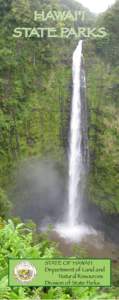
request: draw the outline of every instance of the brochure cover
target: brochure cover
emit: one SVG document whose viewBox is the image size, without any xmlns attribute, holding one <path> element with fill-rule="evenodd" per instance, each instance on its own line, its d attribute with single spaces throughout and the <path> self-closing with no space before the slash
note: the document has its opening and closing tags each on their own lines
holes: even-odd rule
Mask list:
<svg viewBox="0 0 119 300">
<path fill-rule="evenodd" d="M 67 299 L 78 300 L 119 299 L 119 134 L 119 0 L 1 0 L 0 1 L 0 95 L 0 299 L 5 300 L 20 299 L 18 300 Z"/>
</svg>

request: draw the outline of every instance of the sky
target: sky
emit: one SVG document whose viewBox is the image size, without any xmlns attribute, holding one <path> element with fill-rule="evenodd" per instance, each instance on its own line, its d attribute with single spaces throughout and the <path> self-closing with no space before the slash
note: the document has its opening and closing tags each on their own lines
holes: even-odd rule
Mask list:
<svg viewBox="0 0 119 300">
<path fill-rule="evenodd" d="M 86 7 L 90 9 L 90 11 L 94 12 L 92 13 L 98 13 L 96 14 L 104 12 L 107 8 L 108 10 L 108 7 L 115 3 L 115 0 L 76 0 Z"/>
</svg>

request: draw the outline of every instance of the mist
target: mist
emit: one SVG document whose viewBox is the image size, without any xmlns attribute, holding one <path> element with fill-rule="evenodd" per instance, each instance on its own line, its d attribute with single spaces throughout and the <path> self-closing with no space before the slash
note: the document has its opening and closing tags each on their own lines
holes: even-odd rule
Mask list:
<svg viewBox="0 0 119 300">
<path fill-rule="evenodd" d="M 21 165 L 17 171 L 15 185 L 11 192 L 11 198 L 13 203 L 14 209 L 12 213 L 16 216 L 20 216 L 23 220 L 32 219 L 38 224 L 42 224 L 60 222 L 64 213 L 67 200 L 66 201 L 67 195 L 67 190 L 66 192 L 67 183 L 66 173 L 63 166 L 59 165 L 59 163 L 47 160 L 40 161 L 36 159 L 29 161 L 25 162 Z"/>
</svg>

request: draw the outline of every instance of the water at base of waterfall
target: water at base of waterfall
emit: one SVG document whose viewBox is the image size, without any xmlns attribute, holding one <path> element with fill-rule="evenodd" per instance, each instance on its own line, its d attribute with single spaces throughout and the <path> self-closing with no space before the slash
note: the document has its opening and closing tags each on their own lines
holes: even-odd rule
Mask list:
<svg viewBox="0 0 119 300">
<path fill-rule="evenodd" d="M 55 231 L 63 238 L 70 241 L 75 242 L 80 242 L 84 237 L 85 236 L 93 235 L 97 235 L 97 232 L 91 227 L 85 224 L 71 226 L 71 228 L 68 224 L 64 223 L 66 224 L 60 224 L 55 227 Z"/>
</svg>

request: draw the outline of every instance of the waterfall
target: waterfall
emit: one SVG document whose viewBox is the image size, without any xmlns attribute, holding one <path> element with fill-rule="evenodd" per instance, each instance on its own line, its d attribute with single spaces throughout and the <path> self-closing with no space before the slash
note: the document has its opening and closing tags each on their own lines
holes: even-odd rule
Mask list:
<svg viewBox="0 0 119 300">
<path fill-rule="evenodd" d="M 65 214 L 65 220 L 63 224 L 58 224 L 56 227 L 56 231 L 64 238 L 68 239 L 72 241 L 78 242 L 86 235 L 95 234 L 94 229 L 87 225 L 83 223 L 82 212 L 82 203 L 84 199 L 85 181 L 87 169 L 88 161 L 88 153 L 87 130 L 87 118 L 84 88 L 85 86 L 85 77 L 83 65 L 82 60 L 82 41 L 79 41 L 78 45 L 75 50 L 73 54 L 72 72 L 73 82 L 73 90 L 71 112 L 70 130 L 69 147 L 69 171 L 68 194 L 68 208 Z"/>
<path fill-rule="evenodd" d="M 73 64 L 72 68 L 73 82 L 73 90 L 72 105 L 71 114 L 70 135 L 70 141 L 69 168 L 69 198 L 68 196 L 69 202 L 69 211 L 68 220 L 70 225 L 72 226 L 76 225 L 77 221 L 77 218 L 78 206 L 80 206 L 81 196 L 79 189 L 79 187 L 82 175 L 83 167 L 82 141 L 82 133 L 81 112 L 82 112 L 81 105 L 81 74 L 82 52 L 82 41 L 80 41 L 76 49 L 73 54 Z M 78 204 L 77 206 L 77 202 L 78 200 Z"/>
</svg>

